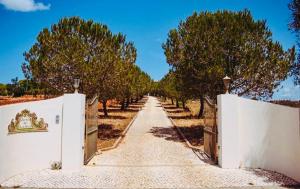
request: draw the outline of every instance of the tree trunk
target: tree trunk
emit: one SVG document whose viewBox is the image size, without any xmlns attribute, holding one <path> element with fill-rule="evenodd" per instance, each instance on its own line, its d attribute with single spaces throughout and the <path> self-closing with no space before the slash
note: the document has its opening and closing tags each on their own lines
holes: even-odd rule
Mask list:
<svg viewBox="0 0 300 189">
<path fill-rule="evenodd" d="M 128 107 L 130 103 L 130 99 L 128 97 L 126 100 L 126 109 Z"/>
<path fill-rule="evenodd" d="M 137 103 L 139 99 L 138 100 L 138 95 L 135 100 L 135 103 Z"/>
<path fill-rule="evenodd" d="M 121 110 L 125 110 L 125 101 L 124 98 L 121 102 Z"/>
<path fill-rule="evenodd" d="M 185 102 L 186 101 L 182 100 L 182 105 L 183 109 L 186 109 Z"/>
<path fill-rule="evenodd" d="M 28 79 L 26 79 L 26 83 L 25 92 L 27 92 L 28 88 Z"/>
<path fill-rule="evenodd" d="M 107 100 L 102 100 L 103 108 L 104 116 L 108 116 L 107 107 Z"/>
<path fill-rule="evenodd" d="M 179 102 L 177 98 L 176 101 L 176 108 L 179 108 Z"/>
<path fill-rule="evenodd" d="M 198 115 L 198 119 L 199 118 L 203 117 L 204 109 L 204 98 L 202 94 L 200 97 L 200 110 Z"/>
<path fill-rule="evenodd" d="M 174 102 L 172 97 L 171 100 L 172 105 L 174 105 Z"/>
</svg>

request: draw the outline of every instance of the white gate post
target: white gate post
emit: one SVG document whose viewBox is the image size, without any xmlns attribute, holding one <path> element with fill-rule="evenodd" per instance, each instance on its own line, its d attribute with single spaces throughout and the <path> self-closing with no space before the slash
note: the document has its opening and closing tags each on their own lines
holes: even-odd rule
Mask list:
<svg viewBox="0 0 300 189">
<path fill-rule="evenodd" d="M 218 160 L 220 167 L 225 168 L 239 168 L 240 164 L 239 159 L 239 127 L 238 121 L 239 117 L 238 112 L 239 112 L 238 107 L 238 95 L 225 94 L 223 95 L 218 95 L 217 99 L 218 111 L 218 149 Z"/>
<path fill-rule="evenodd" d="M 83 165 L 84 161 L 84 140 L 85 118 L 85 95 L 76 93 L 72 94 L 65 94 L 63 101 L 63 113 L 62 136 L 62 169 L 71 170 L 76 170 L 80 169 Z"/>
</svg>

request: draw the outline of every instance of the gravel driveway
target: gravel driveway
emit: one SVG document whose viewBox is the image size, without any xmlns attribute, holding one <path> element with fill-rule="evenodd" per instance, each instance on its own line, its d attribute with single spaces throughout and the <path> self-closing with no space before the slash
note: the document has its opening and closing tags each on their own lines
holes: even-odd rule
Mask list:
<svg viewBox="0 0 300 189">
<path fill-rule="evenodd" d="M 195 152 L 188 148 L 183 144 L 156 98 L 150 96 L 145 106 L 139 113 L 137 117 L 124 139 L 118 148 L 105 152 L 93 158 L 89 164 L 89 166 L 85 166 L 81 171 L 75 172 L 45 170 L 30 172 L 13 177 L 2 184 L 2 186 L 43 187 L 68 188 L 138 188 L 142 187 L 147 188 L 188 188 L 211 187 L 256 186 L 274 186 L 296 184 L 294 181 L 280 174 L 262 170 L 222 169 L 216 166 L 209 164 L 200 152 Z"/>
</svg>

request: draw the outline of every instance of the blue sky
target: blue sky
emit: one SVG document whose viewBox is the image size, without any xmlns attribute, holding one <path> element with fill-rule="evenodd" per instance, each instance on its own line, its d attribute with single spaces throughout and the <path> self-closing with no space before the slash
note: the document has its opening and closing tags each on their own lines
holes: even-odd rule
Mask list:
<svg viewBox="0 0 300 189">
<path fill-rule="evenodd" d="M 0 82 L 5 83 L 10 82 L 11 78 L 15 77 L 24 78 L 19 65 L 24 61 L 23 52 L 28 50 L 35 41 L 36 36 L 43 28 L 48 27 L 55 23 L 62 17 L 79 16 L 85 19 L 90 19 L 108 25 L 113 32 L 121 32 L 127 35 L 127 39 L 134 42 L 138 52 L 137 64 L 145 71 L 150 74 L 153 79 L 158 80 L 169 70 L 161 45 L 166 39 L 168 31 L 173 28 L 177 27 L 178 23 L 190 15 L 195 11 L 214 11 L 222 9 L 234 10 L 236 11 L 246 8 L 250 10 L 255 19 L 263 19 L 267 20 L 267 24 L 273 33 L 273 38 L 281 43 L 285 49 L 292 47 L 295 43 L 295 36 L 286 28 L 290 18 L 290 12 L 287 7 L 289 0 L 130 0 L 126 1 L 122 0 L 52 0 L 0 0 L 0 73 Z M 282 89 L 275 93 L 274 98 L 296 99 L 300 99 L 300 90 L 299 86 L 294 86 L 290 78 L 282 83 Z"/>
</svg>

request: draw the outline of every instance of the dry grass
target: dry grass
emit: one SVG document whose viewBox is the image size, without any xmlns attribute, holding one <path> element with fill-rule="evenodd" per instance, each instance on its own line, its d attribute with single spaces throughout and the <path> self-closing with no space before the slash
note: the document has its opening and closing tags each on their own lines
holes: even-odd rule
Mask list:
<svg viewBox="0 0 300 189">
<path fill-rule="evenodd" d="M 108 108 L 108 116 L 106 117 L 104 116 L 103 109 L 101 108 L 99 109 L 98 130 L 98 138 L 97 145 L 98 149 L 104 149 L 102 148 L 112 147 L 113 145 L 116 141 L 122 134 L 122 133 L 126 128 L 133 118 L 137 113 L 143 106 L 147 99 L 143 97 L 143 99 L 136 103 L 132 103 L 125 111 L 120 110 L 121 106 L 116 102 L 115 103 L 111 103 L 109 107 Z"/>
<path fill-rule="evenodd" d="M 47 99 L 42 95 L 35 96 L 29 95 L 25 95 L 21 97 L 20 97 L 0 96 L 0 106 L 4 105 L 20 103 L 34 101 L 42 100 Z"/>
<path fill-rule="evenodd" d="M 198 116 L 200 109 L 200 100 L 189 100 L 186 102 L 186 106 L 190 111 L 193 116 Z"/>
<path fill-rule="evenodd" d="M 185 105 L 189 108 L 186 110 L 180 107 L 181 108 L 176 108 L 176 105 L 172 105 L 170 100 L 169 99 L 165 101 L 161 101 L 162 105 L 165 109 L 168 115 L 173 121 L 176 127 L 178 127 L 182 132 L 190 143 L 195 146 L 200 147 L 203 145 L 203 119 L 198 119 L 197 117 L 199 110 L 199 101 L 188 101 L 187 105 Z"/>
</svg>

